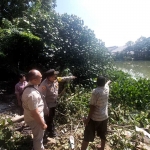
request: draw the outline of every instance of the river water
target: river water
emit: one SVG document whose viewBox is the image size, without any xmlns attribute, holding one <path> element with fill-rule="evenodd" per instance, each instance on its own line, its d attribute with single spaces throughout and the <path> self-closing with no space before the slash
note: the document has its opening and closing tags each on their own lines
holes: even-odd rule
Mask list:
<svg viewBox="0 0 150 150">
<path fill-rule="evenodd" d="M 150 61 L 116 61 L 115 60 L 114 65 L 116 68 L 128 73 L 134 78 L 145 78 L 150 79 Z"/>
</svg>

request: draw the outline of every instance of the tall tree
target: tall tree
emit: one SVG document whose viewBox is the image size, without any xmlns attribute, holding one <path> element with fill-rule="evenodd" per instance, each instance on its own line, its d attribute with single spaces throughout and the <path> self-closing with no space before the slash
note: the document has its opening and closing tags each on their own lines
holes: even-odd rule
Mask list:
<svg viewBox="0 0 150 150">
<path fill-rule="evenodd" d="M 23 17 L 27 10 L 32 9 L 32 8 L 37 6 L 38 5 L 40 10 L 41 9 L 48 11 L 56 7 L 56 0 L 0 0 L 0 24 L 2 20 L 2 18 L 5 18 L 11 21 L 15 18 L 19 17 Z"/>
<path fill-rule="evenodd" d="M 2 22 L 3 30 L 7 27 L 7 32 L 11 34 L 6 34 L 1 38 L 2 44 L 1 48 L 3 49 L 3 53 L 12 60 L 12 65 L 16 67 L 19 61 L 19 68 L 22 70 L 27 71 L 30 67 L 34 65 L 34 66 L 47 69 L 52 68 L 58 68 L 61 73 L 65 68 L 69 68 L 73 74 L 79 77 L 80 81 L 89 83 L 93 80 L 91 79 L 96 77 L 100 74 L 105 74 L 106 70 L 110 68 L 111 64 L 111 56 L 105 46 L 104 42 L 96 38 L 94 32 L 86 26 L 85 26 L 83 21 L 78 17 L 74 15 L 70 15 L 66 14 L 60 15 L 51 9 L 46 10 L 48 1 L 39 1 L 36 4 L 32 2 L 32 4 L 35 4 L 33 8 L 30 2 L 30 7 L 23 17 L 14 18 L 11 22 L 4 18 Z M 36 57 L 28 57 L 33 56 L 34 53 Z M 29 35 L 24 37 L 23 35 Z M 37 40 L 38 37 L 41 40 Z M 42 45 L 37 47 L 36 45 Z M 23 59 L 25 58 L 31 58 L 29 59 Z M 24 55 L 23 57 L 22 52 Z"/>
<path fill-rule="evenodd" d="M 133 41 L 129 41 L 124 45 L 129 46 L 131 46 L 135 43 Z"/>
<path fill-rule="evenodd" d="M 133 45 L 131 41 L 130 41 L 126 43 L 127 47 L 124 51 L 117 55 L 117 58 L 122 58 L 122 56 L 125 56 L 131 59 L 130 57 L 134 58 L 134 60 L 150 60 L 150 37 L 148 38 L 141 36 L 140 39 L 139 37 Z M 133 54 L 131 56 L 131 52 L 132 50 Z"/>
</svg>

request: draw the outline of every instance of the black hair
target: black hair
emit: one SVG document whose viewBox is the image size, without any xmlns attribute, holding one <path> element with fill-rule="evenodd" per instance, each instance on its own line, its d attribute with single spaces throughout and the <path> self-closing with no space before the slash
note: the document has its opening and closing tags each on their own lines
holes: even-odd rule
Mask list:
<svg viewBox="0 0 150 150">
<path fill-rule="evenodd" d="M 19 74 L 18 78 L 19 76 L 19 79 L 21 79 L 26 76 L 24 75 L 26 74 Z"/>
<path fill-rule="evenodd" d="M 51 69 L 47 71 L 47 73 L 46 71 L 44 75 L 46 78 L 49 77 L 53 76 L 55 71 L 54 69 Z"/>
<path fill-rule="evenodd" d="M 49 70 L 46 72 L 45 72 L 44 76 L 45 78 L 50 77 L 54 75 L 56 75 L 60 72 L 53 70 L 55 69 L 51 69 Z"/>
<path fill-rule="evenodd" d="M 101 76 L 100 75 L 97 79 L 97 86 L 105 86 L 106 81 L 105 77 Z"/>
</svg>

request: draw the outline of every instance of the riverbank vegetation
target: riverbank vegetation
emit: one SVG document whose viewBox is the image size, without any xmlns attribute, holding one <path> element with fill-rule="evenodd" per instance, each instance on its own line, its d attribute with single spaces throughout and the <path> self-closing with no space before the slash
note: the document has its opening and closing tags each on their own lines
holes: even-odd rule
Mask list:
<svg viewBox="0 0 150 150">
<path fill-rule="evenodd" d="M 112 81 L 110 86 L 109 109 L 109 115 L 108 140 L 108 144 L 111 149 L 115 149 L 119 150 L 124 149 L 129 149 L 133 150 L 139 147 L 144 150 L 141 145 L 141 143 L 146 143 L 148 146 L 147 139 L 149 142 L 149 139 L 139 133 L 135 131 L 135 126 L 145 129 L 148 132 L 150 132 L 150 128 L 149 124 L 150 120 L 150 113 L 149 90 L 150 80 L 141 79 L 137 80 L 132 79 L 129 75 L 124 73 L 120 71 L 113 71 L 109 77 Z M 66 86 L 66 91 L 59 99 L 59 104 L 57 109 L 56 122 L 56 129 L 60 136 L 55 142 L 51 142 L 44 145 L 49 149 L 69 149 L 70 146 L 68 142 L 69 140 L 69 135 L 73 135 L 75 138 L 75 146 L 78 150 L 82 142 L 84 125 L 83 126 L 82 118 L 87 115 L 89 107 L 88 105 L 91 94 L 91 89 L 88 89 L 81 85 L 77 85 L 73 91 L 71 91 L 73 84 L 68 82 Z M 25 136 L 17 131 L 12 131 L 12 125 L 10 119 L 6 119 L 2 119 L 0 127 L 0 142 L 6 144 L 3 144 L 4 148 L 11 149 L 18 149 L 24 142 L 24 149 L 28 149 L 31 145 L 31 136 Z M 98 139 L 96 139 L 96 142 L 90 144 L 89 149 L 95 149 L 96 144 L 98 144 Z M 5 125 L 6 120 L 10 123 L 10 127 Z M 29 143 L 28 147 L 25 143 Z"/>
<path fill-rule="evenodd" d="M 123 51 L 119 52 L 118 51 L 115 55 L 115 60 L 123 60 L 121 61 L 126 60 L 148 60 L 149 62 L 150 58 L 150 37 L 147 38 L 142 36 L 134 42 L 130 41 L 129 41 L 126 43 L 126 47 Z"/>
<path fill-rule="evenodd" d="M 108 144 L 112 149 L 118 150 L 129 149 L 133 150 L 138 148 L 144 140 L 145 137 L 135 131 L 135 126 L 146 129 L 150 133 L 150 128 L 149 124 L 150 120 L 150 100 L 150 80 L 142 79 L 135 80 L 129 75 L 121 71 L 114 70 L 112 57 L 105 46 L 104 42 L 96 38 L 94 32 L 86 26 L 84 25 L 84 21 L 74 15 L 62 14 L 63 15 L 58 14 L 55 11 L 56 2 L 48 0 L 46 1 L 37 1 L 36 0 L 28 2 L 24 1 L 25 5 L 17 1 L 12 2 L 0 1 L 0 7 L 3 7 L 2 16 L 0 22 L 0 57 L 1 81 L 13 81 L 17 82 L 16 78 L 18 73 L 25 73 L 34 68 L 39 69 L 42 73 L 48 69 L 54 68 L 60 71 L 60 75 L 68 75 L 72 74 L 78 77 L 73 83 L 66 83 L 61 87 L 66 89 L 64 93 L 59 99 L 56 118 L 57 130 L 60 136 L 55 142 L 45 144 L 47 149 L 69 149 L 68 139 L 69 135 L 73 135 L 75 138 L 75 146 L 78 150 L 82 142 L 84 126 L 82 120 L 83 116 L 86 116 L 89 108 L 88 105 L 92 90 L 95 86 L 96 77 L 99 75 L 105 76 L 107 80 L 111 80 L 109 103 L 109 121 Z M 32 147 L 31 136 L 27 136 L 17 131 L 13 130 L 14 126 L 9 119 L 4 116 L 0 120 L 0 144 L 4 149 L 17 150 L 22 149 L 27 150 Z M 95 145 L 99 143 L 97 138 L 96 142 L 90 144 L 89 149 L 95 150 Z M 12 92 L 14 88 L 14 84 L 11 85 Z M 3 90 L 4 86 L 1 86 L 0 88 Z M 8 123 L 6 126 L 6 120 Z M 17 10 L 15 10 L 17 5 Z M 7 91 L 7 86 L 5 90 Z"/>
</svg>

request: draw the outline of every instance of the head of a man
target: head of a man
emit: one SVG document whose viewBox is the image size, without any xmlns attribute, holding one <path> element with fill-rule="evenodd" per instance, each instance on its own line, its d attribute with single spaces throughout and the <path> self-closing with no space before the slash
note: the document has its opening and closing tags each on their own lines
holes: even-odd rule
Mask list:
<svg viewBox="0 0 150 150">
<path fill-rule="evenodd" d="M 49 70 L 45 73 L 46 77 L 50 82 L 54 82 L 57 78 L 57 76 L 59 72 L 54 70 L 55 69 L 51 69 Z"/>
<path fill-rule="evenodd" d="M 22 84 L 25 80 L 26 82 L 26 78 L 24 74 L 20 74 L 19 76 L 19 80 Z"/>
<path fill-rule="evenodd" d="M 34 85 L 39 85 L 41 83 L 42 77 L 41 73 L 37 70 L 35 69 L 33 69 L 29 71 L 27 75 L 27 80 Z"/>
<path fill-rule="evenodd" d="M 105 77 L 101 76 L 100 75 L 97 79 L 97 86 L 103 87 L 104 86 L 105 86 L 106 81 Z"/>
</svg>

